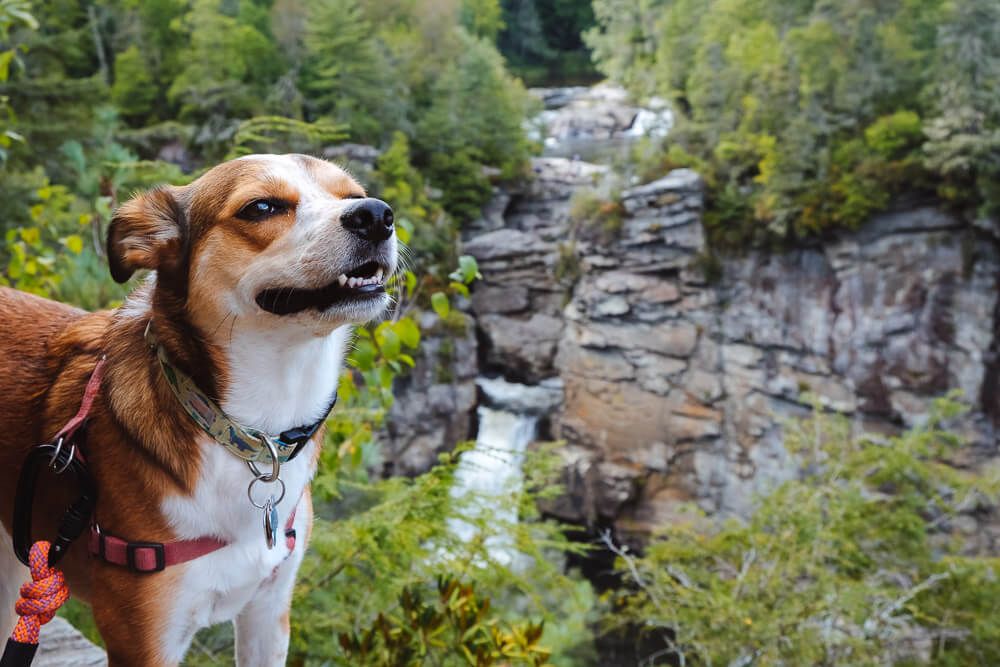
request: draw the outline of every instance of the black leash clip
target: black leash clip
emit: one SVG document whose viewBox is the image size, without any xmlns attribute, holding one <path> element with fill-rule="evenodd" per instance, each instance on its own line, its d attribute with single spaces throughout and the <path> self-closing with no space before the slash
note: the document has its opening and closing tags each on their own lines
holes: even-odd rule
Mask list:
<svg viewBox="0 0 1000 667">
<path fill-rule="evenodd" d="M 80 495 L 67 509 L 59 525 L 56 538 L 52 541 L 48 556 L 48 563 L 51 568 L 64 556 L 69 547 L 89 525 L 97 501 L 97 486 L 89 468 L 81 457 L 77 455 L 76 439 L 84 436 L 86 426 L 82 426 L 65 440 L 61 437 L 52 443 L 42 444 L 31 449 L 22 466 L 14 502 L 14 514 L 12 526 L 12 540 L 16 556 L 24 565 L 29 566 L 30 548 L 34 542 L 31 537 L 32 513 L 38 477 L 44 467 L 50 467 L 58 476 L 70 472 L 76 480 Z"/>
</svg>

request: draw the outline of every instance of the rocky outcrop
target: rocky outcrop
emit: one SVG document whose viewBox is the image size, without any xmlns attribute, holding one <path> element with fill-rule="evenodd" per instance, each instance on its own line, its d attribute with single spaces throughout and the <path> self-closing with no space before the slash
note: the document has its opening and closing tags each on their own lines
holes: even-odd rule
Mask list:
<svg viewBox="0 0 1000 667">
<path fill-rule="evenodd" d="M 485 279 L 474 289 L 473 302 L 486 371 L 524 383 L 558 376 L 564 384 L 564 403 L 552 416 L 553 436 L 564 440 L 566 497 L 547 506 L 547 511 L 571 522 L 612 522 L 622 534 L 642 536 L 677 515 L 689 500 L 714 513 L 746 513 L 756 491 L 796 470 L 782 446 L 782 422 L 810 413 L 811 401 L 851 417 L 857 426 L 891 433 L 925 419 L 933 399 L 957 388 L 972 411 L 956 425 L 975 445 L 973 456 L 993 456 L 997 443 L 997 296 L 1000 256 L 996 239 L 942 212 L 928 208 L 882 215 L 858 231 L 785 254 L 752 253 L 723 260 L 717 279 L 710 283 L 701 268 L 706 249 L 701 225 L 702 185 L 696 173 L 684 169 L 621 194 L 622 223 L 613 238 L 578 233 L 568 215 L 572 193 L 602 177 L 604 168 L 571 160 L 546 159 L 536 162 L 536 179 L 526 190 L 506 194 L 502 222 L 480 222 L 463 246 L 479 259 Z M 568 281 L 557 269 L 568 261 L 577 265 L 577 281 Z"/>
<path fill-rule="evenodd" d="M 554 373 L 554 358 L 563 327 L 563 310 L 572 282 L 560 274 L 560 260 L 570 256 L 575 257 L 574 242 L 570 237 L 570 193 L 599 183 L 608 172 L 607 168 L 564 158 L 539 158 L 533 162 L 533 178 L 520 189 L 497 195 L 504 205 L 500 213 L 485 217 L 469 228 L 462 252 L 476 257 L 484 278 L 476 284 L 472 299 L 477 325 L 482 333 L 484 372 L 497 371 L 513 380 L 534 383 Z"/>
<path fill-rule="evenodd" d="M 477 345 L 473 323 L 467 320 L 461 329 L 442 330 L 446 325 L 438 321 L 431 312 L 421 315 L 420 327 L 424 333 L 414 369 L 397 380 L 395 392 L 398 398 L 390 408 L 380 437 L 382 461 L 379 472 L 384 476 L 399 475 L 412 476 L 426 471 L 437 459 L 437 455 L 468 439 L 473 434 L 474 414 L 477 403 L 476 378 L 478 374 Z M 450 326 L 456 327 L 453 319 Z"/>
</svg>

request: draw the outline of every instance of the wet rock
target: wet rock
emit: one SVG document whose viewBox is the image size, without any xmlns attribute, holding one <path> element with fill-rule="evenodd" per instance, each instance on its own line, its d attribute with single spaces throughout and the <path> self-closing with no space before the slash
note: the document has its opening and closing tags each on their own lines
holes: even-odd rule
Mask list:
<svg viewBox="0 0 1000 667">
<path fill-rule="evenodd" d="M 563 398 L 563 381 L 557 377 L 547 379 L 535 386 L 529 386 L 507 382 L 501 378 L 492 378 L 480 377 L 475 382 L 482 391 L 488 405 L 511 412 L 536 415 L 541 414 L 549 414 L 561 405 Z"/>
</svg>

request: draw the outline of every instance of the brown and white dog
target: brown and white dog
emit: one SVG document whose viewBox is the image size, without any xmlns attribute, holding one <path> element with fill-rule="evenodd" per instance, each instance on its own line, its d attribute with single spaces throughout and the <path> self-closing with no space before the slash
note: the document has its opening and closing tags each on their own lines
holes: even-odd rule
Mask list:
<svg viewBox="0 0 1000 667">
<path fill-rule="evenodd" d="M 129 540 L 164 542 L 214 537 L 229 543 L 222 549 L 154 574 L 137 573 L 88 556 L 85 536 L 76 542 L 62 563 L 72 594 L 90 602 L 112 665 L 178 665 L 198 628 L 228 620 L 235 620 L 238 665 L 284 665 L 288 647 L 290 598 L 311 525 L 309 482 L 315 471 L 320 444 L 315 436 L 302 454 L 282 466 L 280 475 L 286 487 L 282 523 L 294 507 L 297 539 L 291 552 L 283 540 L 269 550 L 262 535 L 261 511 L 249 503 L 246 489 L 252 477 L 246 464 L 205 434 L 179 405 L 143 335 L 149 321 L 174 365 L 185 373 L 237 423 L 272 434 L 321 419 L 335 393 L 351 325 L 380 316 L 389 304 L 383 281 L 395 271 L 397 248 L 391 210 L 337 166 L 303 155 L 255 155 L 220 164 L 187 186 L 159 188 L 135 197 L 118 209 L 109 229 L 109 261 L 113 278 L 124 282 L 138 269 L 151 269 L 150 277 L 117 310 L 91 313 L 9 289 L 0 290 L 0 631 L 0 644 L 12 628 L 18 587 L 29 575 L 13 555 L 10 538 L 14 491 L 23 459 L 32 446 L 50 439 L 77 410 L 88 379 L 100 355 L 108 356 L 101 389 L 91 413 L 84 453 L 100 488 L 96 516 L 103 530 Z M 52 539 L 56 522 L 73 496 L 72 483 L 47 480 L 35 499 L 33 538 Z"/>
</svg>

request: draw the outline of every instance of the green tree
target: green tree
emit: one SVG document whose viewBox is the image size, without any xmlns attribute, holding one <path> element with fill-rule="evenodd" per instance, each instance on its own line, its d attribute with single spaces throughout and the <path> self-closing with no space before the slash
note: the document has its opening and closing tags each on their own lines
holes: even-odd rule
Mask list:
<svg viewBox="0 0 1000 667">
<path fill-rule="evenodd" d="M 929 139 L 926 148 L 929 166 L 945 178 L 938 191 L 946 198 L 960 201 L 967 198 L 970 190 L 979 194 L 982 202 L 980 214 L 1000 216 L 1000 101 L 997 92 L 1000 87 L 1000 8 L 995 3 L 978 0 L 950 3 L 945 6 L 944 18 L 938 30 L 939 49 L 935 52 L 936 68 L 940 74 L 930 91 L 935 101 L 927 132 Z"/>
<path fill-rule="evenodd" d="M 599 25 L 586 36 L 603 71 L 626 84 L 638 96 L 660 95 L 673 100 L 679 121 L 671 137 L 703 171 L 710 190 L 706 222 L 712 241 L 726 245 L 787 242 L 835 227 L 857 225 L 904 195 L 915 198 L 943 195 L 949 205 L 971 216 L 994 209 L 998 72 L 997 4 L 984 0 L 956 3 L 940 0 L 837 3 L 742 0 L 645 0 L 637 4 L 613 0 L 598 0 L 593 4 Z M 888 155 L 868 131 L 886 119 L 907 120 L 902 148 Z"/>
<path fill-rule="evenodd" d="M 594 13 L 588 0 L 504 0 L 502 4 L 503 12 L 503 26 L 498 41 L 501 51 L 510 63 L 512 70 L 532 85 L 556 85 L 579 84 L 593 79 L 597 76 L 590 59 L 590 53 L 582 38 L 582 34 L 594 25 Z"/>
<path fill-rule="evenodd" d="M 145 118 L 151 116 L 154 110 L 158 95 L 154 77 L 137 45 L 133 45 L 117 56 L 115 63 L 115 77 L 111 92 L 111 100 L 126 118 Z"/>
<path fill-rule="evenodd" d="M 461 11 L 461 18 L 462 24 L 470 34 L 494 42 L 504 26 L 502 15 L 502 9 L 498 0 L 462 0 Z"/>
<path fill-rule="evenodd" d="M 460 220 L 475 217 L 492 191 L 488 178 L 483 172 L 482 165 L 494 165 L 507 178 L 518 175 L 525 165 L 529 147 L 521 125 L 529 100 L 522 86 L 505 72 L 501 58 L 488 43 L 462 32 L 459 36 L 462 48 L 455 61 L 442 72 L 431 90 L 431 104 L 417 123 L 415 145 L 426 162 L 432 183 L 450 184 L 441 200 L 445 209 Z"/>
<path fill-rule="evenodd" d="M 37 29 L 38 25 L 34 17 L 29 11 L 28 3 L 15 0 L 1 0 L 0 5 L 0 84 L 7 82 L 10 78 L 11 67 L 20 65 L 18 54 L 21 45 L 9 43 L 11 28 L 18 26 L 24 26 L 30 29 Z M 9 149 L 13 142 L 20 141 L 23 137 L 12 128 L 15 118 L 9 104 L 9 98 L 5 95 L 0 95 L 0 168 L 6 160 Z"/>
<path fill-rule="evenodd" d="M 255 27 L 240 18 L 222 13 L 220 0 L 195 0 L 183 20 L 183 25 L 190 34 L 190 42 L 185 59 L 186 64 L 169 86 L 168 95 L 171 102 L 178 105 L 180 118 L 198 122 L 214 118 L 238 118 L 264 112 L 270 87 L 274 84 L 282 68 L 281 57 L 272 41 Z"/>
<path fill-rule="evenodd" d="M 308 108 L 313 117 L 328 117 L 338 122 L 348 123 L 353 138 L 378 142 L 386 129 L 399 120 L 397 96 L 400 92 L 389 75 L 383 47 L 377 39 L 375 27 L 367 18 L 358 0 L 320 0 L 312 6 L 304 36 L 305 53 L 300 83 L 309 96 Z"/>
</svg>

